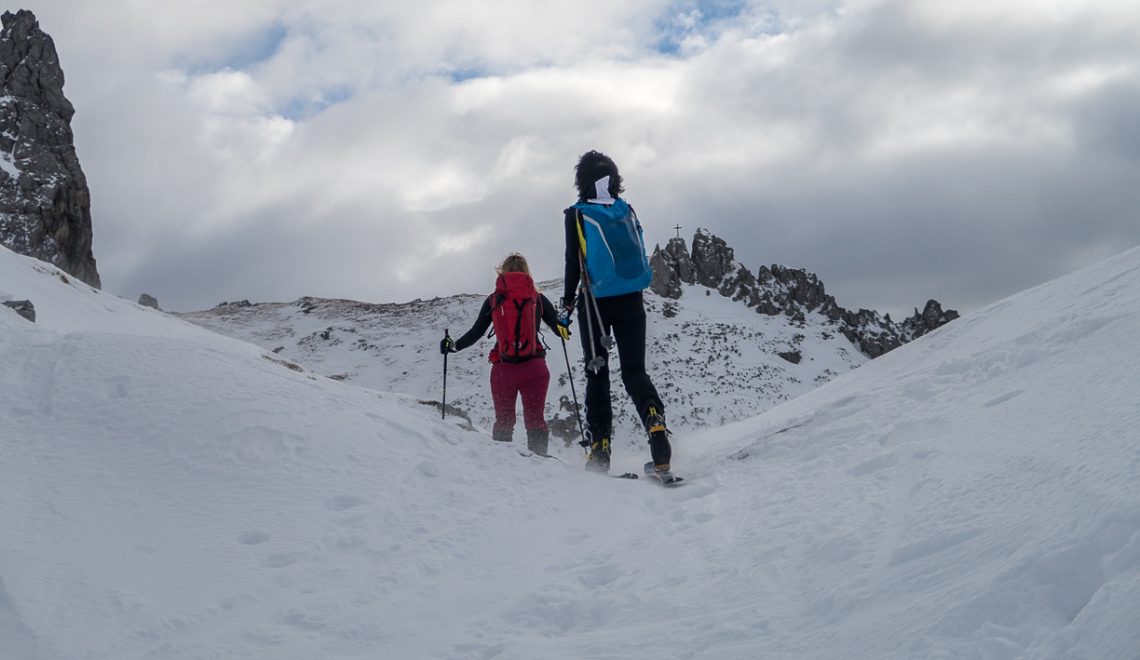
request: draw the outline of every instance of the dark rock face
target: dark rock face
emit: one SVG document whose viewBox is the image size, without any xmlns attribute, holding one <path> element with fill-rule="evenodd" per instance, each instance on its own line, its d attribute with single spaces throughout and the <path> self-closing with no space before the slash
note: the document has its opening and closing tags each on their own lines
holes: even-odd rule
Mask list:
<svg viewBox="0 0 1140 660">
<path fill-rule="evenodd" d="M 22 300 L 20 301 L 4 301 L 3 305 L 11 308 L 22 317 L 29 321 L 34 323 L 36 318 L 34 306 L 30 300 Z"/>
<path fill-rule="evenodd" d="M 903 321 L 903 325 L 909 332 L 912 339 L 923 335 L 938 328 L 953 320 L 959 318 L 958 312 L 954 310 L 943 310 L 940 304 L 935 300 L 928 300 L 921 313 L 916 309 L 913 316 Z"/>
<path fill-rule="evenodd" d="M 63 93 L 64 77 L 52 39 L 42 31 L 32 11 L 21 10 L 15 13 L 5 12 L 0 19 L 0 131 L 0 243 L 16 252 L 54 264 L 66 272 L 95 287 L 101 285 L 92 251 L 92 228 L 89 190 L 75 151 L 70 123 L 75 110 Z"/>
<path fill-rule="evenodd" d="M 722 281 L 734 270 L 735 260 L 733 250 L 721 239 L 707 232 L 698 231 L 693 237 L 692 261 L 696 270 L 696 282 L 710 288 L 719 289 L 722 285 Z"/>
<path fill-rule="evenodd" d="M 793 364 L 799 364 L 802 359 L 802 353 L 797 350 L 792 351 L 786 351 L 777 353 L 778 356 L 787 361 Z"/>
<path fill-rule="evenodd" d="M 142 306 L 151 308 L 162 311 L 156 298 L 148 294 L 142 293 L 137 303 Z"/>
<path fill-rule="evenodd" d="M 681 283 L 693 284 L 695 276 L 695 272 L 684 239 L 676 238 L 670 240 L 663 251 L 659 246 L 654 252 L 650 261 L 654 276 L 650 286 L 651 290 L 663 297 L 675 299 L 681 297 Z"/>
<path fill-rule="evenodd" d="M 683 294 L 682 284 L 701 284 L 767 315 L 786 315 L 794 322 L 804 322 L 805 314 L 818 312 L 835 324 L 838 330 L 868 356 L 877 357 L 958 318 L 957 311 L 943 309 L 937 301 L 929 300 L 921 313 L 916 308 L 914 316 L 897 323 L 873 310 L 850 311 L 840 306 L 815 274 L 803 270 L 776 265 L 760 267 L 755 275 L 735 260 L 733 250 L 721 239 L 704 230 L 698 230 L 694 236 L 692 254 L 687 254 L 684 239 L 672 238 L 665 249 L 657 248 L 650 261 L 654 274 L 650 289 L 665 298 L 678 299 Z M 793 360 L 790 354 L 785 359 Z"/>
</svg>

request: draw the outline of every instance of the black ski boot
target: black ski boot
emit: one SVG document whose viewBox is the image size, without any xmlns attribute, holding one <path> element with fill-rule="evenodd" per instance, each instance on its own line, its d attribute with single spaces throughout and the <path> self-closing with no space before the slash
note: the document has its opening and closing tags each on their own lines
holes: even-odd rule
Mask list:
<svg viewBox="0 0 1140 660">
<path fill-rule="evenodd" d="M 645 425 L 648 433 L 652 461 L 655 469 L 662 472 L 668 472 L 670 469 L 671 453 L 670 434 L 666 426 L 664 416 L 654 407 L 650 407 L 646 416 Z"/>
<path fill-rule="evenodd" d="M 539 429 L 527 429 L 527 446 L 529 450 L 538 455 L 543 456 L 548 456 L 549 432 L 547 429 Z"/>
<path fill-rule="evenodd" d="M 597 440 L 591 440 L 585 466 L 586 470 L 602 473 L 608 473 L 610 466 L 610 440 L 608 435 L 598 434 L 602 437 Z M 591 438 L 594 434 L 590 434 Z"/>
</svg>

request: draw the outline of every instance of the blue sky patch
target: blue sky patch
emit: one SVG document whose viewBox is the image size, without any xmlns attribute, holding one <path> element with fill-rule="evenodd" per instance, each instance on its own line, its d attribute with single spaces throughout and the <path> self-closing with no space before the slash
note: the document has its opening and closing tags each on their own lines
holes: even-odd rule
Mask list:
<svg viewBox="0 0 1140 660">
<path fill-rule="evenodd" d="M 490 75 L 490 71 L 484 68 L 476 67 L 464 67 L 460 68 L 456 68 L 445 71 L 444 74 L 452 83 L 459 83 L 474 79 L 485 77 Z"/>
<path fill-rule="evenodd" d="M 691 36 L 715 36 L 724 24 L 741 16 L 751 4 L 745 0 L 683 0 L 673 4 L 657 22 L 659 36 L 654 45 L 655 49 L 662 54 L 671 55 L 678 54 L 684 41 Z"/>
<path fill-rule="evenodd" d="M 193 58 L 188 58 L 179 68 L 191 75 L 203 74 L 227 69 L 234 70 L 245 70 L 274 56 L 288 35 L 289 29 L 283 22 L 275 22 L 265 26 L 259 30 L 243 35 L 239 38 L 221 43 L 215 53 L 195 53 Z"/>
<path fill-rule="evenodd" d="M 295 97 L 283 106 L 277 109 L 279 114 L 287 119 L 295 121 L 302 120 L 315 115 L 333 106 L 348 100 L 353 96 L 353 89 L 347 86 L 338 86 L 322 92 L 315 96 L 305 97 Z"/>
</svg>

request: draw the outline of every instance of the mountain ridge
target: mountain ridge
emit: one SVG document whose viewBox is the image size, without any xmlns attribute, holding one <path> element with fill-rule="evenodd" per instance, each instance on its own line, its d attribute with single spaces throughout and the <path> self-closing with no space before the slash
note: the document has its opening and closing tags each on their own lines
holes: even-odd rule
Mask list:
<svg viewBox="0 0 1140 660">
<path fill-rule="evenodd" d="M 665 298 L 677 299 L 681 297 L 681 284 L 701 284 L 769 316 L 785 315 L 802 321 L 804 313 L 818 310 L 837 325 L 840 331 L 870 357 L 878 357 L 959 317 L 956 310 L 944 310 L 938 301 L 928 299 L 921 312 L 916 308 L 912 316 L 897 323 L 873 310 L 850 311 L 838 304 L 818 276 L 805 270 L 778 265 L 762 266 L 754 274 L 734 258 L 734 250 L 723 240 L 702 227 L 695 232 L 691 253 L 681 237 L 670 239 L 664 248 L 656 245 L 650 261 L 654 274 L 650 289 Z"/>
</svg>

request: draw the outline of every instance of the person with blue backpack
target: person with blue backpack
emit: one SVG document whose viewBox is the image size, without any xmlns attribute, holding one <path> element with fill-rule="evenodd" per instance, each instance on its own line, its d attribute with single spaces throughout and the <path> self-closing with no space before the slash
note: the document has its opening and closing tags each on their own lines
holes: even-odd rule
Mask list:
<svg viewBox="0 0 1140 660">
<path fill-rule="evenodd" d="M 586 363 L 586 385 L 585 392 L 586 432 L 581 444 L 588 448 L 586 469 L 605 473 L 609 471 L 613 430 L 609 362 L 610 349 L 617 347 L 623 383 L 648 434 L 651 463 L 647 463 L 645 472 L 667 484 L 680 479 L 672 475 L 670 434 L 665 423 L 665 407 L 645 367 L 647 319 L 642 294 L 653 278 L 646 254 L 642 229 L 633 208 L 619 195 L 625 191 L 615 162 L 605 154 L 592 150 L 581 156 L 574 170 L 578 201 L 564 211 L 565 243 L 565 285 L 560 321 L 567 325 L 576 308 Z"/>
</svg>

